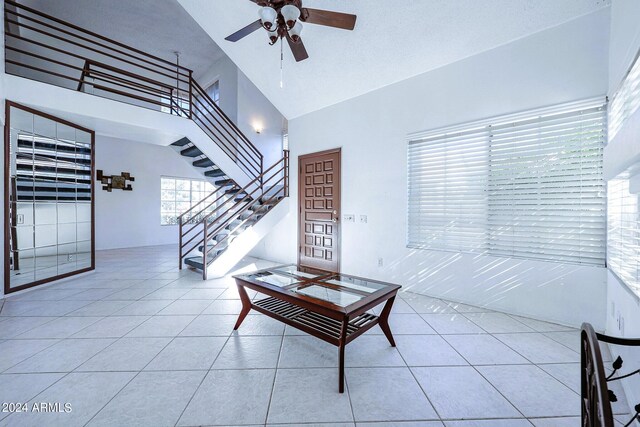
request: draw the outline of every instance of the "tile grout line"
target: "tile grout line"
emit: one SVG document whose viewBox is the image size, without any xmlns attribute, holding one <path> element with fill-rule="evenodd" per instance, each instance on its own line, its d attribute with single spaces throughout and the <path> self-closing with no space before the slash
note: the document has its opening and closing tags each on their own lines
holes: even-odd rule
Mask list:
<svg viewBox="0 0 640 427">
<path fill-rule="evenodd" d="M 281 341 L 275 368 L 274 376 L 269 397 L 269 400 L 267 406 L 267 411 L 265 415 L 265 420 L 264 425 L 266 426 L 268 422 L 269 413 L 271 409 L 271 404 L 273 399 L 273 395 L 275 391 L 275 386 L 277 378 L 280 361 L 282 354 L 282 350 L 284 346 L 284 342 L 286 329 L 286 323 L 283 328 L 281 337 Z"/>
</svg>

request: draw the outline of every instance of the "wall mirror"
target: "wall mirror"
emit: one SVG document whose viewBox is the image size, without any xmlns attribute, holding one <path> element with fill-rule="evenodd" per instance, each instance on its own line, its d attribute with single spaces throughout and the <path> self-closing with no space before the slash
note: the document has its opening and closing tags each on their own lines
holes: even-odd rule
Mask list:
<svg viewBox="0 0 640 427">
<path fill-rule="evenodd" d="M 5 156 L 5 294 L 94 269 L 94 192 L 93 181 L 95 132 L 44 113 L 7 101 L 6 105 Z"/>
</svg>

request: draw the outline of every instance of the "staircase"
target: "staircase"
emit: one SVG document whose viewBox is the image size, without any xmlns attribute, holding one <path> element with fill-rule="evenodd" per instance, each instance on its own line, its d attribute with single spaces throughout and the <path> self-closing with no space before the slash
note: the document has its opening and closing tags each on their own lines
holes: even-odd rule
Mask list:
<svg viewBox="0 0 640 427">
<path fill-rule="evenodd" d="M 215 183 L 217 189 L 178 218 L 180 239 L 179 248 L 180 269 L 183 263 L 202 272 L 205 281 L 210 271 L 217 276 L 222 276 L 248 252 L 240 249 L 250 245 L 250 241 L 240 242 L 246 231 L 255 227 L 262 218 L 266 216 L 288 195 L 289 181 L 289 158 L 288 151 L 284 151 L 283 157 L 244 187 L 240 187 L 235 181 L 222 175 Z"/>
<path fill-rule="evenodd" d="M 172 143 L 171 147 L 176 150 L 216 186 L 216 190 L 179 217 L 179 263 L 202 271 L 203 279 L 207 279 L 209 272 L 224 274 L 257 242 L 280 217 L 273 213 L 289 194 L 289 151 L 284 151 L 282 158 L 266 169 L 263 164 L 264 156 L 226 115 L 193 78 L 193 72 L 189 69 L 10 0 L 5 0 L 5 73 L 87 94 L 170 114 L 177 120 L 191 120 L 201 131 L 182 133 L 192 137 L 184 137 Z M 199 145 L 194 143 L 194 135 Z"/>
</svg>

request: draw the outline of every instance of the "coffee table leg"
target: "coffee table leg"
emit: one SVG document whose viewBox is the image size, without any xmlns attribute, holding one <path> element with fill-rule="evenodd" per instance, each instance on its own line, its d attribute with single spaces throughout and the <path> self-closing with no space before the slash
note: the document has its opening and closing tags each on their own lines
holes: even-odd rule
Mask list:
<svg viewBox="0 0 640 427">
<path fill-rule="evenodd" d="M 238 329 L 247 315 L 251 309 L 251 302 L 245 289 L 243 286 L 237 285 L 239 295 L 243 305 L 240 313 L 236 323 L 234 327 L 234 331 Z"/>
<path fill-rule="evenodd" d="M 345 356 L 346 338 L 347 334 L 348 318 L 345 318 L 343 321 L 339 346 L 339 393 L 344 393 L 344 374 Z"/>
<path fill-rule="evenodd" d="M 392 347 L 396 346 L 395 342 L 388 323 L 388 318 L 392 308 L 395 298 L 395 296 L 387 300 L 379 317 L 379 325 Z"/>
</svg>

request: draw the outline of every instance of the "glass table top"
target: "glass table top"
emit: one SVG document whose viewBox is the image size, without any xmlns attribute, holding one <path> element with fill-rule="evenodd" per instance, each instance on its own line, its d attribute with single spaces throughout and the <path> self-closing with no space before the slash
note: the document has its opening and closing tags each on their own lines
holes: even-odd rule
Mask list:
<svg viewBox="0 0 640 427">
<path fill-rule="evenodd" d="M 237 277 L 257 283 L 265 283 L 282 289 L 282 292 L 297 294 L 301 296 L 310 297 L 342 307 L 346 307 L 361 300 L 378 291 L 387 289 L 398 288 L 397 285 L 347 275 L 340 273 L 334 273 L 296 265 L 282 265 L 243 275 Z"/>
<path fill-rule="evenodd" d="M 321 279 L 321 282 L 324 282 L 352 290 L 369 294 L 388 287 L 391 285 L 373 280 L 359 278 L 342 274 L 336 274 L 329 277 Z"/>
<path fill-rule="evenodd" d="M 296 288 L 294 292 L 305 295 L 325 301 L 330 302 L 341 307 L 345 307 L 362 299 L 364 296 L 352 293 L 334 289 L 318 284 L 311 284 L 313 285 Z"/>
<path fill-rule="evenodd" d="M 298 278 L 290 275 L 280 274 L 276 272 L 270 271 L 265 271 L 257 273 L 248 275 L 248 277 L 256 281 L 270 284 L 276 286 L 280 287 L 284 287 L 292 285 L 302 281 Z"/>
<path fill-rule="evenodd" d="M 288 265 L 284 266 L 276 267 L 268 270 L 279 273 L 286 273 L 298 277 L 306 279 L 313 279 L 330 274 L 332 274 L 329 272 L 313 269 L 306 267 L 294 265 Z"/>
</svg>

